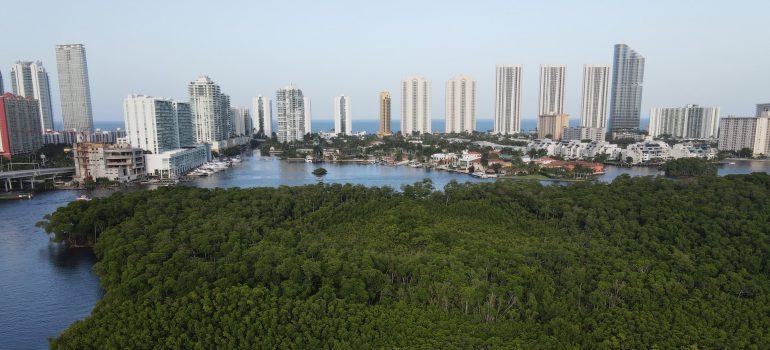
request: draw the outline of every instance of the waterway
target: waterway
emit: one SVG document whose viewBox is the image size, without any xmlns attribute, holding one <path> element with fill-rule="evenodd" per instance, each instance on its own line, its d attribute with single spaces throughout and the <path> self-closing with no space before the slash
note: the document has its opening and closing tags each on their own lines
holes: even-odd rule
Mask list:
<svg viewBox="0 0 770 350">
<path fill-rule="evenodd" d="M 88 250 L 68 250 L 50 242 L 48 237 L 35 224 L 45 215 L 70 202 L 82 193 L 95 198 L 110 195 L 110 190 L 91 191 L 54 191 L 38 194 L 30 200 L 0 201 L 0 349 L 47 349 L 47 338 L 54 337 L 76 320 L 85 318 L 102 295 L 98 279 L 92 270 L 96 257 Z M 262 157 L 256 155 L 244 157 L 243 162 L 226 171 L 209 177 L 201 178 L 186 184 L 206 188 L 220 187 L 291 186 L 317 183 L 316 177 L 311 174 L 312 168 L 324 166 L 329 172 L 324 178 L 325 183 L 351 183 L 369 186 L 390 186 L 396 189 L 426 178 L 432 179 L 435 188 L 441 189 L 451 180 L 475 182 L 489 182 L 495 179 L 478 179 L 462 174 L 416 168 L 375 165 L 290 163 L 269 157 Z M 734 165 L 720 166 L 719 175 L 770 172 L 770 162 L 746 161 L 736 160 Z M 658 175 L 657 169 L 644 167 L 624 168 L 609 166 L 599 181 L 608 182 L 623 173 L 635 176 Z"/>
</svg>

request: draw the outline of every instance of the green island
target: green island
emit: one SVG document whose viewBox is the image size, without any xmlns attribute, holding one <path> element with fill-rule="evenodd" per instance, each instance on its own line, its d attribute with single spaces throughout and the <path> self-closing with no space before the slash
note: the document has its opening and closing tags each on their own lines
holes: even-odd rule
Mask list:
<svg viewBox="0 0 770 350">
<path fill-rule="evenodd" d="M 40 223 L 54 240 L 93 246 L 99 260 L 95 268 L 106 293 L 86 319 L 76 322 L 49 343 L 55 349 L 580 349 L 769 349 L 770 341 L 770 174 L 759 173 L 718 177 L 698 177 L 683 181 L 661 178 L 620 176 L 612 184 L 578 183 L 567 186 L 544 186 L 536 182 L 501 181 L 474 185 L 453 182 L 438 192 L 429 180 L 396 189 L 329 184 L 294 187 L 236 189 L 162 188 L 150 191 L 117 193 L 108 198 L 70 203 Z"/>
</svg>

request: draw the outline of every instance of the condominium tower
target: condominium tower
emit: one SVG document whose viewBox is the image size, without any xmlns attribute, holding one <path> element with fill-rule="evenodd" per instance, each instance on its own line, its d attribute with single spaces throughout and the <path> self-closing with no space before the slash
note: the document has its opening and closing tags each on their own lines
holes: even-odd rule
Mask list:
<svg viewBox="0 0 770 350">
<path fill-rule="evenodd" d="M 231 110 L 234 134 L 238 136 L 247 136 L 251 135 L 253 127 L 252 121 L 249 109 L 246 107 L 232 107 Z"/>
<path fill-rule="evenodd" d="M 380 125 L 378 134 L 380 137 L 384 136 L 388 136 L 392 135 L 391 124 L 391 96 L 389 91 L 382 91 L 379 95 L 380 119 Z"/>
<path fill-rule="evenodd" d="M 232 124 L 229 97 L 221 92 L 220 87 L 216 84 L 207 76 L 202 76 L 190 83 L 188 87 L 192 115 L 193 127 L 195 131 L 195 139 L 196 143 L 213 143 L 230 138 Z"/>
<path fill-rule="evenodd" d="M 258 133 L 262 133 L 269 138 L 272 134 L 272 100 L 259 94 L 253 101 L 253 109 L 254 127 Z"/>
<path fill-rule="evenodd" d="M 610 109 L 609 131 L 638 131 L 640 126 L 640 118 L 645 58 L 625 44 L 617 44 L 614 48 L 614 54 L 612 74 Z"/>
<path fill-rule="evenodd" d="M 449 133 L 474 132 L 476 125 L 475 97 L 476 89 L 476 85 L 475 81 L 472 77 L 465 75 L 461 75 L 451 79 L 446 82 L 445 107 L 445 132 Z"/>
<path fill-rule="evenodd" d="M 652 108 L 650 112 L 650 118 L 648 130 L 650 136 L 657 137 L 662 135 L 666 135 L 676 138 L 713 139 L 718 138 L 719 107 L 704 107 L 697 105 L 688 105 L 683 107 Z"/>
<path fill-rule="evenodd" d="M 334 128 L 335 132 L 339 135 L 352 135 L 352 123 L 350 107 L 350 97 L 346 97 L 344 94 L 334 98 Z"/>
<path fill-rule="evenodd" d="M 496 65 L 496 88 L 495 103 L 494 126 L 494 132 L 498 134 L 514 134 L 520 132 L 520 113 L 521 93 L 522 65 Z"/>
<path fill-rule="evenodd" d="M 405 135 L 410 135 L 415 132 L 420 133 L 431 133 L 431 82 L 420 76 L 414 75 L 403 79 L 401 83 L 401 133 Z"/>
<path fill-rule="evenodd" d="M 48 75 L 41 62 L 29 62 L 17 61 L 11 68 L 11 81 L 13 93 L 20 96 L 29 97 L 33 98 L 38 101 L 41 120 L 41 132 L 45 132 L 45 130 L 50 130 L 54 129 L 52 110 L 49 79 Z"/>
<path fill-rule="evenodd" d="M 276 91 L 276 106 L 278 130 L 277 135 L 279 142 L 289 142 L 297 140 L 302 140 L 305 133 L 305 100 L 302 91 L 293 85 L 290 85 Z"/>
<path fill-rule="evenodd" d="M 7 159 L 20 154 L 33 154 L 39 150 L 43 145 L 43 134 L 39 131 L 41 130 L 39 113 L 39 106 L 36 100 L 29 97 L 17 96 L 10 93 L 0 94 L 0 156 Z"/>
<path fill-rule="evenodd" d="M 538 115 L 556 115 L 563 114 L 566 66 L 562 65 L 540 65 L 540 83 L 539 104 Z"/>
<path fill-rule="evenodd" d="M 584 65 L 583 70 L 582 104 L 581 127 L 598 128 L 606 128 L 608 100 L 609 83 L 610 69 L 610 65 Z"/>
<path fill-rule="evenodd" d="M 761 104 L 757 104 L 756 107 L 756 117 L 760 117 L 764 114 L 762 113 L 770 112 L 770 103 L 763 103 Z"/>
<path fill-rule="evenodd" d="M 721 151 L 740 151 L 744 149 L 750 149 L 753 156 L 770 155 L 770 112 L 765 112 L 761 117 L 743 118 L 731 116 L 721 119 L 719 127 L 719 136 L 718 149 Z"/>
<path fill-rule="evenodd" d="M 93 117 L 88 72 L 85 48 L 82 44 L 56 45 L 56 55 L 59 85 L 62 115 L 65 130 L 88 131 L 93 131 Z"/>
<path fill-rule="evenodd" d="M 140 95 L 130 95 L 124 99 L 124 119 L 127 137 L 131 146 L 140 148 L 153 154 L 157 154 L 175 149 L 180 147 L 179 136 L 179 128 L 174 101 L 169 99 Z"/>
<path fill-rule="evenodd" d="M 303 97 L 304 107 L 304 132 L 305 134 L 310 133 L 312 133 L 312 112 L 311 101 L 309 97 Z"/>
<path fill-rule="evenodd" d="M 564 129 L 568 127 L 569 123 L 569 114 L 546 114 L 538 116 L 538 137 L 542 139 L 545 138 L 549 138 L 553 140 L 561 140 L 563 135 Z"/>
</svg>

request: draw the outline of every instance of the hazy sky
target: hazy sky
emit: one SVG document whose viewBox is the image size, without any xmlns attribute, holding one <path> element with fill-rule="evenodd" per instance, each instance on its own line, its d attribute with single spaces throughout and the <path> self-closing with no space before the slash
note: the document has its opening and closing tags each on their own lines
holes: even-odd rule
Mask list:
<svg viewBox="0 0 770 350">
<path fill-rule="evenodd" d="M 391 0 L 387 1 L 165 1 L 157 0 L 111 1 L 4 1 L 0 23 L 3 40 L 0 63 L 6 87 L 10 91 L 9 68 L 15 60 L 41 60 L 50 74 L 56 122 L 61 120 L 54 48 L 55 44 L 80 43 L 86 45 L 95 121 L 122 120 L 122 99 L 131 92 L 187 100 L 187 83 L 206 73 L 231 96 L 233 105 L 251 106 L 251 98 L 261 93 L 274 98 L 276 90 L 292 82 L 313 100 L 313 119 L 331 119 L 333 96 L 343 93 L 350 97 L 354 119 L 377 119 L 379 90 L 392 91 L 394 118 L 398 118 L 400 102 L 399 81 L 409 74 L 421 74 L 433 82 L 433 118 L 444 118 L 444 84 L 452 75 L 469 74 L 477 80 L 477 119 L 493 118 L 495 63 L 524 64 L 522 118 L 536 117 L 539 63 L 567 64 L 566 112 L 579 119 L 583 64 L 611 64 L 613 44 L 626 43 L 646 57 L 642 118 L 655 106 L 676 106 L 692 103 L 721 107 L 722 114 L 753 115 L 755 103 L 770 101 L 770 0 L 745 1 L 644 1 L 446 1 Z"/>
</svg>

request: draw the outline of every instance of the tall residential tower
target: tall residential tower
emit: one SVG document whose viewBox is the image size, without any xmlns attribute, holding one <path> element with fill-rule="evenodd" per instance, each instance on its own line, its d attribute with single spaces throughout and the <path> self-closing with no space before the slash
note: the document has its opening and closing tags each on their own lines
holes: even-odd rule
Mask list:
<svg viewBox="0 0 770 350">
<path fill-rule="evenodd" d="M 88 71 L 85 48 L 82 44 L 56 45 L 56 55 L 59 85 L 63 123 L 65 130 L 75 130 L 80 132 L 87 131 L 93 131 L 93 118 Z"/>
<path fill-rule="evenodd" d="M 21 96 L 33 98 L 38 101 L 41 119 L 42 133 L 46 130 L 50 130 L 54 128 L 49 79 L 48 75 L 41 62 L 27 62 L 17 61 L 11 68 L 11 81 L 14 94 Z"/>
<path fill-rule="evenodd" d="M 609 124 L 609 131 L 638 131 L 640 127 L 640 118 L 645 58 L 625 44 L 617 44 L 614 48 L 614 57 L 613 61 Z"/>
<path fill-rule="evenodd" d="M 380 137 L 392 135 L 391 124 L 391 96 L 389 91 L 382 91 L 379 95 L 380 119 L 380 125 L 378 134 Z"/>
<path fill-rule="evenodd" d="M 581 127 L 600 128 L 606 128 L 610 69 L 610 65 L 584 65 L 583 70 L 582 104 L 581 123 Z"/>
<path fill-rule="evenodd" d="M 476 121 L 475 100 L 476 88 L 475 81 L 472 77 L 465 75 L 461 75 L 446 81 L 445 107 L 445 132 L 450 133 L 473 132 L 476 127 Z"/>
<path fill-rule="evenodd" d="M 270 98 L 259 95 L 253 101 L 253 109 L 254 127 L 258 133 L 262 133 L 269 138 L 272 134 L 272 101 Z"/>
<path fill-rule="evenodd" d="M 289 142 L 297 140 L 302 140 L 305 133 L 305 100 L 302 91 L 293 85 L 280 89 L 276 93 L 276 106 L 278 130 L 277 137 L 279 142 Z"/>
<path fill-rule="evenodd" d="M 540 65 L 540 81 L 539 104 L 538 115 L 556 115 L 563 114 L 564 104 L 565 79 L 566 67 L 563 65 Z"/>
<path fill-rule="evenodd" d="M 339 96 L 335 97 L 334 102 L 334 127 L 335 132 L 339 135 L 352 135 L 352 123 L 350 107 L 350 97 L 346 97 L 344 94 Z"/>
<path fill-rule="evenodd" d="M 404 135 L 410 135 L 415 132 L 420 133 L 431 133 L 431 82 L 420 76 L 414 75 L 403 79 L 401 83 L 401 133 Z"/>
<path fill-rule="evenodd" d="M 496 86 L 494 124 L 494 132 L 498 134 L 514 134 L 520 132 L 520 113 L 521 93 L 522 65 L 506 65 L 496 65 Z"/>
<path fill-rule="evenodd" d="M 195 132 L 195 139 L 196 143 L 213 143 L 225 140 L 230 137 L 232 125 L 232 116 L 230 108 L 229 97 L 221 92 L 220 87 L 216 84 L 207 76 L 202 76 L 188 85 L 193 128 Z"/>
</svg>

